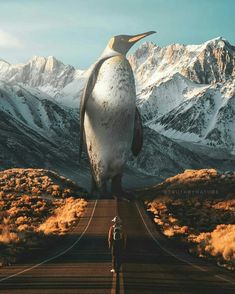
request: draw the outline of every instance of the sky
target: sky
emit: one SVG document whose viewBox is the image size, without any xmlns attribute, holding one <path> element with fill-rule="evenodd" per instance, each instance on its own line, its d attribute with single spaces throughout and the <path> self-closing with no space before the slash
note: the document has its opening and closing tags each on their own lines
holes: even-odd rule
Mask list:
<svg viewBox="0 0 235 294">
<path fill-rule="evenodd" d="M 173 43 L 190 44 L 199 44 L 216 37 L 221 36 L 228 40 L 231 44 L 235 45 L 235 0 L 115 0 L 0 0 L 0 58 L 12 63 L 24 63 L 34 55 L 47 56 L 53 55 L 64 63 L 72 65 L 80 69 L 86 69 L 100 56 L 108 41 L 113 35 L 126 34 L 130 35 L 154 30 L 158 33 L 149 37 L 144 41 L 151 41 L 160 46 L 165 46 Z M 130 53 L 139 46 L 142 40 L 133 47 Z"/>
</svg>

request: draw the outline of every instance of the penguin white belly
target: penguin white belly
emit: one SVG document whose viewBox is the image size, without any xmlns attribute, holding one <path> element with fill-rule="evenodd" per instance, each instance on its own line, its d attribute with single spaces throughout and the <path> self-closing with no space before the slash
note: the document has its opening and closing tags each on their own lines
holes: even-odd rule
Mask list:
<svg viewBox="0 0 235 294">
<path fill-rule="evenodd" d="M 100 69 L 95 86 L 92 93 L 87 102 L 84 125 L 87 149 L 92 170 L 96 180 L 99 186 L 108 179 L 118 174 L 122 173 L 123 166 L 131 150 L 131 146 L 133 138 L 136 100 L 135 84 L 132 70 L 128 61 L 123 56 L 115 56 L 105 61 Z"/>
</svg>

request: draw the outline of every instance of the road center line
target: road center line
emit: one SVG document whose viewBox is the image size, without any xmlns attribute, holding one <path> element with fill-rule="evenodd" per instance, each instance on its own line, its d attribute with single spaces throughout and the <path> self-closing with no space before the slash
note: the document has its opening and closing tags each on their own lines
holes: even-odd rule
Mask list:
<svg viewBox="0 0 235 294">
<path fill-rule="evenodd" d="M 111 294 L 125 294 L 124 288 L 123 273 L 121 272 L 117 272 L 119 273 L 114 273 L 113 276 L 112 285 Z"/>
<path fill-rule="evenodd" d="M 113 274 L 112 285 L 111 294 L 116 294 L 116 274 Z"/>
</svg>

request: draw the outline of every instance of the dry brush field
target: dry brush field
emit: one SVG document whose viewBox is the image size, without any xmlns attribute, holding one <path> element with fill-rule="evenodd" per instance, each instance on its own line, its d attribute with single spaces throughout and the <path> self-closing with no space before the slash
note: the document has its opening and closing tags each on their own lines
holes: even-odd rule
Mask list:
<svg viewBox="0 0 235 294">
<path fill-rule="evenodd" d="M 235 270 L 235 173 L 229 172 L 222 174 L 213 169 L 207 169 L 203 170 L 187 170 L 183 173 L 167 179 L 162 183 L 154 187 L 147 189 L 142 193 L 142 197 L 147 194 L 148 200 L 146 201 L 147 209 L 151 212 L 155 222 L 164 235 L 169 238 L 179 240 L 187 246 L 190 252 L 198 256 L 216 261 L 218 265 L 223 266 L 231 270 Z"/>
<path fill-rule="evenodd" d="M 50 171 L 41 169 L 12 169 L 0 172 L 0 264 L 3 265 L 15 262 L 24 253 L 35 247 L 46 245 L 46 242 L 53 236 L 58 237 L 65 234 L 76 225 L 80 217 L 84 212 L 87 203 L 83 198 L 85 191 L 79 187 L 73 182 Z"/>
</svg>

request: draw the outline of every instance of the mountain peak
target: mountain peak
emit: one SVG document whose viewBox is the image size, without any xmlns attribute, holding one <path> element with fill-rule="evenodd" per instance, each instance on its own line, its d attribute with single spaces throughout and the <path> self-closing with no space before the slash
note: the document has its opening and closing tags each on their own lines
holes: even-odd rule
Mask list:
<svg viewBox="0 0 235 294">
<path fill-rule="evenodd" d="M 35 61 L 33 62 L 38 61 L 44 60 L 47 58 L 43 56 L 38 56 L 36 55 L 32 57 L 28 60 L 28 62 Z"/>
<path fill-rule="evenodd" d="M 140 46 L 133 55 L 128 58 L 132 66 L 137 82 L 145 86 L 158 82 L 163 79 L 168 78 L 173 74 L 178 72 L 187 78 L 197 83 L 204 84 L 212 84 L 216 82 L 220 82 L 235 77 L 235 47 L 230 44 L 225 38 L 219 36 L 204 43 L 196 45 L 192 45 L 172 44 L 161 48 L 152 43 L 145 43 Z"/>
<path fill-rule="evenodd" d="M 11 64 L 5 60 L 0 58 L 0 63 L 3 63 L 9 65 Z"/>
<path fill-rule="evenodd" d="M 48 72 L 58 71 L 62 71 L 68 68 L 74 69 L 72 66 L 68 65 L 66 65 L 56 58 L 57 57 L 51 56 L 46 57 L 42 56 L 33 56 L 27 63 L 27 65 L 37 70 L 40 70 Z"/>
<path fill-rule="evenodd" d="M 62 62 L 57 59 L 53 56 L 43 57 L 45 56 L 38 56 L 37 55 L 33 56 L 33 57 L 29 59 L 28 63 L 44 64 L 47 63 L 59 64 L 63 64 Z"/>
<path fill-rule="evenodd" d="M 139 47 L 139 49 L 142 48 L 147 48 L 151 49 L 157 47 L 157 46 L 154 42 L 150 41 L 145 41 L 147 42 L 143 42 Z"/>
<path fill-rule="evenodd" d="M 10 63 L 9 63 L 2 59 L 0 59 L 0 78 L 2 78 L 2 71 L 3 73 L 7 71 L 8 71 L 9 67 L 11 66 Z"/>
<path fill-rule="evenodd" d="M 226 39 L 221 36 L 214 38 L 205 42 L 204 45 L 207 45 L 205 46 L 209 45 L 219 48 L 224 47 L 224 45 L 228 45 L 231 46 L 231 45 Z"/>
<path fill-rule="evenodd" d="M 43 57 L 45 56 L 34 56 L 25 64 L 20 64 L 10 65 L 6 63 L 0 61 L 0 79 L 4 80 L 26 84 L 32 87 L 36 87 L 54 96 L 57 90 L 62 88 L 66 85 L 73 80 L 75 71 L 74 67 L 64 64 L 53 56 Z"/>
<path fill-rule="evenodd" d="M 154 43 L 152 42 L 145 42 L 141 44 L 137 49 L 134 54 L 137 58 L 140 58 L 144 56 L 149 55 L 153 52 L 155 48 L 161 48 L 159 47 Z"/>
<path fill-rule="evenodd" d="M 65 66 L 63 63 L 58 60 L 53 56 L 48 56 L 47 59 L 46 66 L 46 70 L 51 71 L 52 71 L 60 66 L 60 65 Z"/>
<path fill-rule="evenodd" d="M 217 49 L 225 49 L 225 50 L 230 52 L 233 56 L 235 53 L 235 46 L 231 44 L 228 40 L 220 36 L 213 39 L 209 40 L 206 42 L 204 44 L 206 48 L 211 47 Z"/>
</svg>

